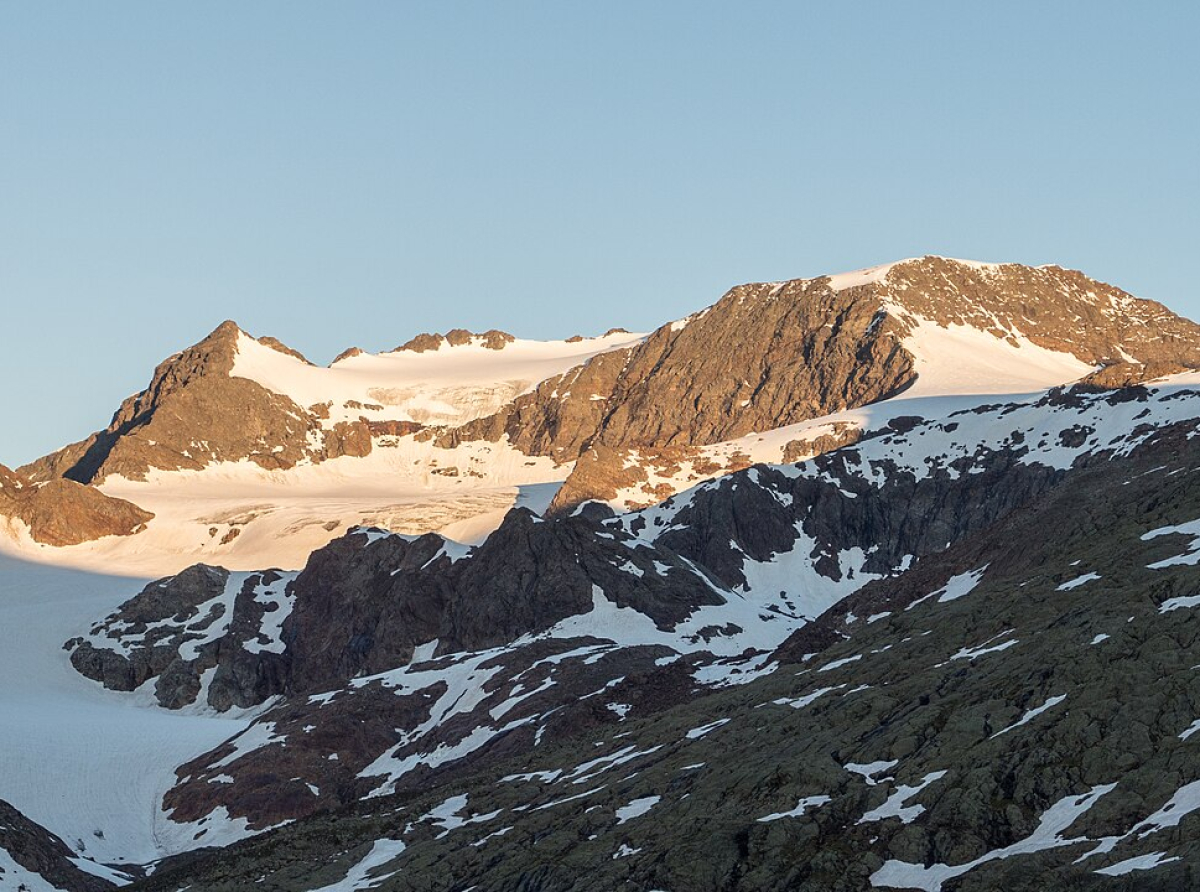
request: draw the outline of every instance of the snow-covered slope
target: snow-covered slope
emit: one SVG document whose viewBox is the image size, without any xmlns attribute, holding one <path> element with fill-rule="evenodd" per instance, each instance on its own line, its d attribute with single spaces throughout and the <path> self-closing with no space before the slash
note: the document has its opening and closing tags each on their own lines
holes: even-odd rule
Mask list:
<svg viewBox="0 0 1200 892">
<path fill-rule="evenodd" d="M 420 423 L 457 425 L 491 413 L 540 382 L 583 363 L 599 353 L 631 347 L 644 339 L 644 335 L 616 332 L 575 341 L 539 341 L 514 339 L 497 348 L 485 346 L 486 338 L 474 335 L 465 343 L 453 344 L 442 339 L 436 348 L 418 352 L 409 348 L 381 354 L 352 353 L 326 368 L 312 365 L 264 344 L 243 332 L 238 336 L 236 357 L 230 375 L 250 379 L 306 408 L 329 402 L 329 422 L 367 420 L 400 420 Z"/>
<path fill-rule="evenodd" d="M 108 537 L 70 547 L 53 547 L 34 542 L 20 523 L 9 521 L 9 536 L 0 536 L 0 549 L 27 559 L 65 566 L 157 576 L 176 572 L 193 562 L 206 561 L 234 569 L 254 569 L 269 565 L 292 569 L 301 567 L 311 552 L 354 525 L 378 526 L 406 533 L 436 531 L 471 544 L 490 533 L 509 509 L 519 504 L 541 512 L 569 470 L 547 459 L 527 457 L 504 443 L 476 442 L 445 450 L 407 435 L 363 457 L 346 456 L 284 470 L 266 470 L 249 461 L 220 463 L 198 471 L 152 471 L 140 482 L 112 476 L 98 486 L 102 492 L 132 501 L 155 514 L 144 531 L 133 537 Z"/>
<path fill-rule="evenodd" d="M 152 698 L 107 691 L 73 671 L 61 644 L 81 631 L 80 618 L 107 614 L 145 581 L 28 563 L 0 555 L 0 754 L 0 796 L 33 820 L 51 830 L 82 856 L 103 863 L 144 863 L 203 844 L 228 842 L 243 834 L 244 822 L 223 822 L 217 817 L 198 828 L 168 822 L 162 810 L 162 795 L 176 782 L 175 767 L 243 729 L 251 719 L 247 713 L 214 714 L 201 710 L 171 712 L 151 705 Z"/>
</svg>

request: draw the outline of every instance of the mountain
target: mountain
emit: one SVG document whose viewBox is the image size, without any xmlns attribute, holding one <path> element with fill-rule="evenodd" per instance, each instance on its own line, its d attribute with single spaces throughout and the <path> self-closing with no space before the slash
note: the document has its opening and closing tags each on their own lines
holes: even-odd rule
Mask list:
<svg viewBox="0 0 1200 892">
<path fill-rule="evenodd" d="M 380 526 L 406 533 L 438 532 L 472 544 L 489 534 L 514 504 L 558 513 L 595 498 L 622 510 L 648 506 L 697 482 L 763 462 L 793 461 L 851 441 L 861 433 L 863 407 L 908 405 L 917 398 L 1033 392 L 1091 375 L 1101 387 L 1133 384 L 1200 365 L 1200 328 L 1160 306 L 1072 271 L 924 257 L 850 274 L 735 287 L 715 305 L 644 336 L 614 330 L 599 338 L 531 343 L 500 332 L 422 335 L 387 354 L 347 350 L 328 368 L 318 367 L 272 338 L 255 339 L 227 321 L 203 341 L 161 363 L 147 389 L 123 402 L 108 428 L 20 469 L 32 482 L 72 479 L 152 514 L 136 548 L 96 540 L 112 531 L 103 526 L 77 534 L 88 543 L 71 553 L 73 563 L 160 574 L 201 559 L 246 571 L 270 563 L 297 568 L 308 554 L 351 525 Z M 17 539 L 50 542 L 39 528 Z"/>
<path fill-rule="evenodd" d="M 711 308 L 652 332 L 536 344 L 498 332 L 419 336 L 389 354 L 348 351 L 326 369 L 231 324 L 160 366 L 149 389 L 125 402 L 107 431 L 0 478 L 0 498 L 20 500 L 57 485 L 146 512 L 143 530 L 71 544 L 39 544 L 22 516 L 0 555 L 0 716 L 0 794 L 42 855 L 14 862 L 61 889 L 63 860 L 105 881 L 148 889 L 918 889 L 1187 888 L 1200 864 L 1196 828 L 1200 691 L 1192 683 L 1200 505 L 1194 473 L 1200 418 L 1200 346 L 1195 324 L 1072 271 L 924 258 L 838 276 L 735 288 Z"/>
<path fill-rule="evenodd" d="M 204 833 L 233 819 L 252 831 L 400 790 L 416 794 L 494 763 L 698 702 L 709 691 L 778 673 L 779 661 L 801 662 L 894 612 L 894 586 L 964 594 L 984 577 L 995 528 L 1032 505 L 1073 498 L 1076 487 L 1113 487 L 1113 474 L 1167 473 L 1200 419 L 1200 394 L 1192 381 L 1095 393 L 1083 387 L 907 423 L 793 467 L 755 467 L 701 486 L 651 509 L 618 516 L 598 506 L 547 521 L 516 509 L 484 544 L 468 551 L 431 534 L 416 538 L 359 529 L 315 553 L 301 573 L 236 574 L 202 566 L 154 583 L 85 636 L 68 643 L 76 669 L 115 690 L 152 689 L 163 707 L 268 707 L 243 734 L 180 767 L 179 782 L 164 798 L 173 819 Z M 929 571 L 928 559 L 966 546 L 977 542 L 972 566 Z"/>
</svg>

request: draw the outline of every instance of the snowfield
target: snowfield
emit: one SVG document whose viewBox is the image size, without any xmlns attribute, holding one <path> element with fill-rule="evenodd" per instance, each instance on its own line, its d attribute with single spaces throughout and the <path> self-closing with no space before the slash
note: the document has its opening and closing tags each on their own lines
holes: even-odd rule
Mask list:
<svg viewBox="0 0 1200 892">
<path fill-rule="evenodd" d="M 419 352 L 408 350 L 377 354 L 359 353 L 324 367 L 310 365 L 241 333 L 232 376 L 250 379 L 306 408 L 330 401 L 330 424 L 359 418 L 415 421 L 424 424 L 459 424 L 492 414 L 515 397 L 601 353 L 636 346 L 646 335 L 615 331 L 602 337 L 568 341 L 514 340 L 498 350 L 483 346 L 483 338 L 476 336 L 469 343 L 453 346 L 443 341 L 438 349 Z"/>
<path fill-rule="evenodd" d="M 208 750 L 249 725 L 249 714 L 209 714 L 200 710 L 173 712 L 150 705 L 153 696 L 109 691 L 75 673 L 61 645 L 140 590 L 147 580 L 98 574 L 26 562 L 0 554 L 0 754 L 0 797 L 56 834 L 83 856 L 104 863 L 145 863 L 199 846 L 229 842 L 246 835 L 241 822 L 208 821 L 209 831 L 197 840 L 198 828 L 170 823 L 161 811 L 162 796 L 174 783 L 174 767 Z"/>
</svg>

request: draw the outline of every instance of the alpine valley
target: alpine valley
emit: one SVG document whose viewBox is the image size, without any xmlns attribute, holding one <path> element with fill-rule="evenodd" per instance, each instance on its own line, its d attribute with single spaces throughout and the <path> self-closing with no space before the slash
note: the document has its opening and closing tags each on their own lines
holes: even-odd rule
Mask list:
<svg viewBox="0 0 1200 892">
<path fill-rule="evenodd" d="M 231 892 L 707 890 L 1182 890 L 1200 886 L 1200 325 L 1073 270 L 923 257 L 840 275 L 737 286 L 709 307 L 656 329 L 536 343 L 499 331 L 420 334 L 388 353 L 347 349 L 328 368 L 230 321 L 162 363 L 103 429 L 20 468 L 0 467 L 0 890 Z"/>
</svg>

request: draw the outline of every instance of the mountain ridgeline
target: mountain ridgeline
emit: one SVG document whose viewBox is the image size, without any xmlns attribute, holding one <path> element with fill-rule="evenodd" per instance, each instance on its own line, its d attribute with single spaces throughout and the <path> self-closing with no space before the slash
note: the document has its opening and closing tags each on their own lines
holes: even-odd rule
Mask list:
<svg viewBox="0 0 1200 892">
<path fill-rule="evenodd" d="M 303 404 L 237 372 L 238 345 L 251 339 L 228 321 L 199 343 L 161 363 L 148 388 L 124 401 L 106 429 L 19 469 L 37 483 L 61 477 L 92 485 L 114 474 L 138 480 L 152 470 L 198 470 L 218 462 L 250 461 L 266 469 L 288 469 L 300 462 L 369 454 L 377 437 L 397 433 L 429 438 L 442 445 L 504 438 L 523 453 L 569 463 L 594 446 L 615 449 L 702 446 L 780 427 L 893 397 L 915 381 L 914 357 L 906 341 L 919 323 L 970 327 L 1015 343 L 1018 338 L 1107 370 L 1100 380 L 1126 384 L 1200 365 L 1200 327 L 1154 302 L 1140 299 L 1071 270 L 1013 264 L 985 265 L 928 257 L 883 267 L 875 276 L 829 277 L 737 286 L 708 309 L 660 328 L 627 347 L 601 350 L 585 362 L 538 382 L 494 412 L 456 425 L 423 425 L 404 404 L 388 405 L 387 394 L 357 417 L 330 422 L 327 403 Z M 512 349 L 511 337 L 495 331 L 478 337 L 460 332 L 414 339 L 397 352 L 452 351 L 477 339 L 497 354 Z M 255 341 L 303 366 L 312 364 L 271 337 Z M 334 367 L 361 356 L 348 351 Z"/>
</svg>

